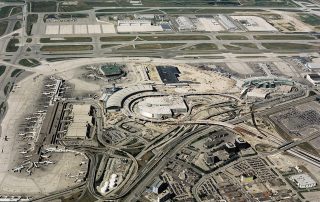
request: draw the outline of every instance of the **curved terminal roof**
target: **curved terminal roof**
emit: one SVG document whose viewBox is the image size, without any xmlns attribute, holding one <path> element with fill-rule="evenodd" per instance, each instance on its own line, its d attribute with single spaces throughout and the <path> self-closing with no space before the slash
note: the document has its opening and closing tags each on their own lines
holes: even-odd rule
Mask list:
<svg viewBox="0 0 320 202">
<path fill-rule="evenodd" d="M 150 85 L 140 85 L 138 86 L 134 86 L 122 89 L 118 91 L 111 95 L 107 101 L 106 106 L 107 109 L 114 108 L 121 108 L 123 103 L 126 98 L 132 95 L 143 92 L 152 91 L 155 89 Z"/>
</svg>

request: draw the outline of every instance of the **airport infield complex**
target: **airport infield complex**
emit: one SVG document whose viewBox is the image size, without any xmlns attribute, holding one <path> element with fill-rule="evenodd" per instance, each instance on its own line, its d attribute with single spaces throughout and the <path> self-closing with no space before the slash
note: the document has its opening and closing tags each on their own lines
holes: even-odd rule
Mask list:
<svg viewBox="0 0 320 202">
<path fill-rule="evenodd" d="M 102 201 L 231 201 L 319 201 L 320 191 L 320 89 L 320 2 L 316 0 L 228 0 L 224 1 L 190 0 L 122 0 L 100 1 L 78 0 L 73 1 L 0 0 L 0 159 L 0 201 L 77 201 L 81 202 Z"/>
</svg>

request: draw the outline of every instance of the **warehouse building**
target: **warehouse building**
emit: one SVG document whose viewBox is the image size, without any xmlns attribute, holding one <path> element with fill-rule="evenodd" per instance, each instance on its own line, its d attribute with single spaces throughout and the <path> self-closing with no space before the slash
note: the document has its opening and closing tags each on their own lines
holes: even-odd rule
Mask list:
<svg viewBox="0 0 320 202">
<path fill-rule="evenodd" d="M 164 119 L 174 117 L 172 116 L 177 115 L 188 112 L 187 111 L 187 106 L 182 97 L 164 96 L 160 97 L 149 97 L 138 103 L 138 112 L 143 116 L 148 118 L 159 119 Z"/>
<path fill-rule="evenodd" d="M 153 14 L 134 14 L 134 18 L 136 19 L 143 20 L 151 20 L 155 19 L 155 15 Z"/>
<path fill-rule="evenodd" d="M 316 181 L 311 178 L 308 174 L 304 173 L 303 174 L 299 174 L 290 176 L 289 179 L 295 183 L 299 188 L 308 188 L 315 187 L 317 185 Z"/>
<path fill-rule="evenodd" d="M 80 104 L 74 104 L 72 109 L 71 116 L 72 116 L 70 125 L 68 127 L 67 132 L 65 137 L 67 138 L 76 139 L 86 139 L 88 136 L 90 129 L 92 125 L 92 116 L 90 115 L 91 109 L 91 105 L 87 104 L 82 105 Z"/>
<path fill-rule="evenodd" d="M 118 26 L 151 26 L 151 21 L 149 20 L 118 20 Z"/>
<path fill-rule="evenodd" d="M 226 30 L 230 31 L 234 31 L 238 30 L 238 28 L 229 17 L 225 15 L 219 14 L 218 17 L 218 21 Z"/>
<path fill-rule="evenodd" d="M 196 27 L 188 17 L 184 16 L 180 16 L 176 18 L 175 21 L 177 24 L 177 28 L 178 26 L 179 31 L 191 31 L 196 29 Z"/>
</svg>

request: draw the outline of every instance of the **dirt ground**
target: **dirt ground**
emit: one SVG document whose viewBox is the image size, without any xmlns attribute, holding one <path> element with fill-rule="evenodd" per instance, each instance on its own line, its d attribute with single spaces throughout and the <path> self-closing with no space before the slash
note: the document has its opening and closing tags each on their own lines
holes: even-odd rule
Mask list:
<svg viewBox="0 0 320 202">
<path fill-rule="evenodd" d="M 207 92 L 209 91 L 225 93 L 229 90 L 233 88 L 235 85 L 235 81 L 211 71 L 200 71 L 195 67 L 188 65 L 176 65 L 179 69 L 181 73 L 179 79 L 180 80 L 187 81 L 191 81 L 195 83 L 190 85 L 190 86 L 196 90 L 198 92 Z"/>
<path fill-rule="evenodd" d="M 289 32 L 310 32 L 314 30 L 315 29 L 311 26 L 306 24 L 299 20 L 298 21 L 299 17 L 296 13 L 292 12 L 278 11 L 273 11 L 273 13 L 281 15 L 282 18 L 281 19 L 273 20 L 268 20 L 275 25 L 275 27 L 279 28 L 284 31 Z M 295 28 L 292 30 L 289 27 Z"/>
</svg>

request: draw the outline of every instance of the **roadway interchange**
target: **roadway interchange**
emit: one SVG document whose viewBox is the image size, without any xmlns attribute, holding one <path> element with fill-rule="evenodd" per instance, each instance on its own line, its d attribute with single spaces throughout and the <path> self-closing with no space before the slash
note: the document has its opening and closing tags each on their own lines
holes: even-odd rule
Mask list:
<svg viewBox="0 0 320 202">
<path fill-rule="evenodd" d="M 85 184 L 81 184 L 75 187 L 59 192 L 53 193 L 44 197 L 35 199 L 34 201 L 40 201 L 53 199 L 59 197 L 72 195 L 74 193 L 87 190 L 92 196 L 98 200 L 109 201 L 125 200 L 126 201 L 137 201 L 140 197 L 146 186 L 150 185 L 154 179 L 168 163 L 172 161 L 176 153 L 196 139 L 216 130 L 220 128 L 227 127 L 228 130 L 234 130 L 239 124 L 244 122 L 253 118 L 252 114 L 248 113 L 226 122 L 215 122 L 203 120 L 181 123 L 174 127 L 151 142 L 147 147 L 143 149 L 139 155 L 135 158 L 127 152 L 119 148 L 110 145 L 105 142 L 104 141 L 99 132 L 97 135 L 99 141 L 104 146 L 99 148 L 88 146 L 76 146 L 69 148 L 85 152 L 90 160 L 90 164 L 87 181 Z M 116 151 L 120 152 L 129 157 L 134 163 L 130 176 L 127 180 L 126 184 L 116 193 L 110 195 L 104 196 L 97 192 L 95 185 L 95 177 L 97 169 L 97 160 L 96 155 L 103 153 L 109 154 Z M 289 150 L 294 155 L 303 158 L 320 167 L 319 160 L 318 158 L 298 149 L 291 149 L 298 145 L 313 138 L 318 137 L 319 134 L 312 134 L 312 135 L 297 141 L 293 141 L 288 144 L 283 140 L 279 140 L 270 134 L 256 134 L 257 136 L 264 135 L 264 137 L 278 142 L 279 150 L 270 153 L 260 154 L 263 156 L 274 155 L 277 153 Z M 265 106 L 260 108 L 256 108 L 254 112 L 255 117 L 264 116 L 278 112 L 299 104 L 315 100 L 317 95 L 305 96 L 270 108 Z M 143 168 L 139 168 L 136 160 L 151 150 L 157 153 L 154 156 Z M 168 142 L 167 136 L 172 136 Z M 220 170 L 215 170 L 214 173 L 216 173 Z"/>
<path fill-rule="evenodd" d="M 296 147 L 320 136 L 319 132 L 303 138 L 291 141 L 283 139 L 276 135 L 261 130 L 255 124 L 251 126 L 244 124 L 251 121 L 255 123 L 256 118 L 267 119 L 271 115 L 297 105 L 315 100 L 318 95 L 308 96 L 309 92 L 291 100 L 282 99 L 283 103 L 278 105 L 278 101 L 255 103 L 250 111 L 227 121 L 213 121 L 204 119 L 200 120 L 188 120 L 165 122 L 170 128 L 145 144 L 142 150 L 137 155 L 129 154 L 125 145 L 114 146 L 103 139 L 103 128 L 108 126 L 104 122 L 104 118 L 102 114 L 105 109 L 95 102 L 86 101 L 97 109 L 96 119 L 97 127 L 95 140 L 97 140 L 99 146 L 80 145 L 74 146 L 66 146 L 66 149 L 83 152 L 89 158 L 89 166 L 85 182 L 80 183 L 75 186 L 34 199 L 32 201 L 52 201 L 59 198 L 67 198 L 79 194 L 98 201 L 137 201 L 142 197 L 145 190 L 169 163 L 177 160 L 173 158 L 184 148 L 197 139 L 219 129 L 225 129 L 239 134 L 239 131 L 247 131 L 244 135 L 253 134 L 257 137 L 272 141 L 278 146 L 277 150 L 257 155 L 263 157 L 273 156 L 283 152 L 287 152 L 320 168 L 320 159 L 309 153 Z M 15 33 L 20 33 L 20 42 L 18 51 L 9 54 L 4 51 L 0 52 L 0 63 L 9 66 L 30 71 L 39 74 L 49 75 L 48 70 L 36 69 L 31 69 L 18 64 L 20 58 L 34 58 L 42 62 L 46 67 L 56 73 L 63 73 L 64 64 L 57 68 L 54 63 L 46 62 L 51 59 L 62 58 L 91 58 L 81 61 L 74 61 L 79 64 L 69 66 L 89 65 L 97 58 L 102 58 L 100 62 L 137 62 L 164 63 L 172 61 L 176 63 L 212 63 L 214 57 L 214 62 L 218 63 L 235 62 L 248 62 L 248 56 L 251 62 L 260 62 L 262 57 L 265 62 L 279 61 L 281 57 L 305 56 L 309 54 L 316 54 L 314 48 L 301 53 L 294 50 L 285 52 L 277 50 L 270 50 L 263 46 L 264 43 L 298 43 L 304 45 L 311 45 L 320 49 L 320 44 L 316 43 L 318 37 L 318 33 L 296 33 L 295 36 L 306 36 L 310 38 L 303 40 L 271 39 L 265 40 L 259 40 L 254 37 L 261 35 L 280 36 L 290 35 L 286 33 L 261 33 L 257 32 L 237 33 L 171 33 L 167 36 L 178 36 L 190 35 L 207 37 L 207 40 L 161 40 L 155 41 L 138 39 L 150 36 L 150 34 L 125 34 L 120 36 L 137 38 L 130 41 L 121 40 L 111 41 L 102 41 L 103 34 L 90 36 L 93 42 L 47 43 L 42 43 L 41 38 L 58 37 L 53 35 L 45 35 L 35 31 L 43 29 L 43 22 L 35 24 L 34 31 L 29 37 L 26 33 L 26 16 L 30 14 L 39 14 L 38 22 L 42 21 L 45 13 L 28 12 L 26 4 L 17 4 L 23 6 L 22 21 L 22 28 L 13 32 L 12 22 L 8 27 L 5 35 L 1 37 L 0 46 L 4 50 L 4 44 L 15 38 Z M 100 156 L 110 156 L 120 159 L 128 160 L 131 164 L 128 172 L 121 186 L 103 196 L 98 190 L 96 179 L 100 163 Z M 83 46 L 92 45 L 93 50 L 67 51 L 41 51 L 42 46 L 76 45 Z M 149 50 L 127 50 L 122 48 L 129 46 L 138 46 L 146 44 L 176 44 L 177 46 L 169 49 Z M 312 13 L 316 11 L 304 6 L 297 8 L 286 8 L 238 7 L 229 9 L 246 10 L 260 9 L 267 11 L 282 9 L 286 11 L 307 11 Z M 250 43 L 258 48 L 244 48 L 240 50 L 227 50 L 224 45 L 230 45 L 234 43 Z M 217 50 L 186 50 L 187 48 L 204 43 L 217 45 Z M 63 14 L 81 13 L 89 15 L 90 21 L 95 22 L 95 15 L 98 8 L 87 11 L 67 12 L 59 12 Z M 234 36 L 241 36 L 248 39 L 245 40 L 218 39 L 219 35 Z M 149 153 L 153 153 L 153 157 L 148 160 L 142 167 L 139 163 L 141 159 Z M 146 11 L 164 9 L 163 7 L 140 7 Z M 208 7 L 184 7 L 184 9 L 205 9 Z M 226 168 L 222 167 L 213 171 L 212 175 Z M 13 22 L 17 20 L 15 15 L 7 19 Z M 166 7 L 165 9 L 180 9 L 180 7 Z M 8 77 L 12 71 L 7 71 L 4 75 Z M 86 35 L 76 35 L 76 37 L 89 37 Z M 116 37 L 120 35 L 110 34 L 109 37 Z M 197 185 L 191 192 L 196 193 Z M 195 194 L 196 201 L 200 201 L 199 197 Z M 218 10 L 226 7 L 214 7 Z M 132 7 L 125 7 L 122 9 L 132 9 Z M 110 48 L 102 48 L 103 44 Z M 140 80 L 136 80 L 133 84 L 137 84 Z M 216 108 L 208 104 L 208 108 Z M 26 43 L 27 37 L 31 42 Z M 164 58 L 170 58 L 165 62 Z M 229 163 L 228 167 L 235 163 Z M 28 47 L 32 51 L 27 51 Z"/>
</svg>

